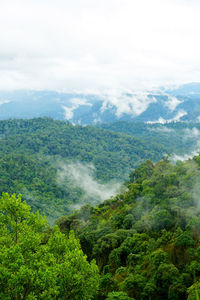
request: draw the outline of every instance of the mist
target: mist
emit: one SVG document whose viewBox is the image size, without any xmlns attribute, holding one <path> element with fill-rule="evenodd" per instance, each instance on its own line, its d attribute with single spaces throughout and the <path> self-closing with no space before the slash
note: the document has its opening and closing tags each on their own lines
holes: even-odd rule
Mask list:
<svg viewBox="0 0 200 300">
<path fill-rule="evenodd" d="M 178 161 L 185 161 L 191 159 L 195 156 L 199 154 L 197 153 L 200 151 L 192 151 L 191 153 L 182 155 L 172 154 L 174 155 L 170 156 L 170 160 L 172 163 L 176 163 Z"/>
<path fill-rule="evenodd" d="M 167 120 L 161 117 L 158 120 L 154 121 L 148 121 L 145 123 L 150 124 L 166 124 L 174 122 L 180 122 L 182 117 L 183 117 L 188 114 L 187 113 L 187 112 L 182 109 L 180 109 L 173 118 Z"/>
<path fill-rule="evenodd" d="M 163 126 L 162 127 L 150 128 L 152 127 L 146 128 L 150 131 L 152 131 L 160 133 L 168 133 L 166 134 L 170 133 L 174 133 L 176 131 L 174 129 Z"/>
<path fill-rule="evenodd" d="M 194 127 L 191 129 L 187 128 L 185 129 L 183 139 L 185 140 L 196 139 L 200 137 L 200 131 L 195 127 Z"/>
<path fill-rule="evenodd" d="M 74 110 L 76 110 L 80 105 L 91 106 L 92 106 L 92 104 L 87 102 L 87 100 L 86 99 L 78 98 L 72 98 L 70 99 L 71 107 L 62 106 L 65 112 L 65 119 L 67 120 L 71 120 L 73 118 L 74 114 Z"/>
<path fill-rule="evenodd" d="M 134 116 L 138 116 L 147 110 L 147 109 L 151 103 L 156 103 L 157 101 L 158 100 L 154 97 L 150 97 L 147 92 L 136 92 L 134 93 L 130 90 L 123 91 L 117 90 L 113 90 L 115 91 L 109 91 L 107 94 L 103 95 L 104 100 L 105 99 L 101 108 L 101 112 L 104 112 L 107 108 L 111 108 L 112 106 L 116 108 L 116 117 L 120 117 L 124 114 L 130 114 Z"/>
<path fill-rule="evenodd" d="M 176 109 L 178 105 L 182 103 L 182 101 L 181 101 L 175 97 L 173 96 L 169 96 L 168 94 L 168 100 L 169 101 L 165 102 L 165 106 L 167 106 L 170 110 L 172 112 Z"/>
<path fill-rule="evenodd" d="M 121 183 L 112 181 L 106 183 L 102 183 L 98 182 L 95 178 L 95 174 L 96 170 L 93 164 L 87 164 L 79 162 L 74 162 L 76 163 L 63 164 L 59 166 L 57 174 L 57 183 L 68 190 L 69 185 L 75 189 L 78 188 L 81 192 L 80 198 L 76 200 L 78 201 L 71 207 L 74 209 L 80 208 L 81 204 L 88 203 L 94 205 L 112 197 L 116 195 L 120 191 Z"/>
<path fill-rule="evenodd" d="M 194 127 L 191 129 L 187 128 L 184 130 L 182 138 L 184 142 L 185 142 L 189 141 L 192 146 L 189 152 L 182 155 L 173 154 L 170 156 L 170 160 L 172 163 L 176 163 L 178 161 L 185 161 L 189 159 L 192 159 L 193 157 L 198 155 L 200 151 L 200 139 L 199 141 L 200 135 L 200 131 L 195 127 Z"/>
</svg>

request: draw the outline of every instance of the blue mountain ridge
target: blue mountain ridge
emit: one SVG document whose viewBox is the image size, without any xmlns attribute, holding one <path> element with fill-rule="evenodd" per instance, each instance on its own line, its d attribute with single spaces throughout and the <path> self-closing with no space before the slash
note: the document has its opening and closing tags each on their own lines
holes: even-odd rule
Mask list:
<svg viewBox="0 0 200 300">
<path fill-rule="evenodd" d="M 114 122 L 118 120 L 140 122 L 162 122 L 160 123 L 175 121 L 200 121 L 200 83 L 190 83 L 171 89 L 162 88 L 157 92 L 149 92 L 144 95 L 135 93 L 120 94 L 114 97 L 107 95 L 99 96 L 88 94 L 88 95 L 77 93 L 63 93 L 55 91 L 24 91 L 24 90 L 8 92 L 0 91 L 0 119 L 19 118 L 50 117 L 54 119 L 64 120 L 68 120 L 73 123 L 82 125 Z"/>
</svg>

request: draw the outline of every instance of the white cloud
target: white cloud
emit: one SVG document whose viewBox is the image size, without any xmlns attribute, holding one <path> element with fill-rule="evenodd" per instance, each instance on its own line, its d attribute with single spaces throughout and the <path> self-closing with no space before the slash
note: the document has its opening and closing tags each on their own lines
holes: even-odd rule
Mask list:
<svg viewBox="0 0 200 300">
<path fill-rule="evenodd" d="M 154 0 L 150 1 L 146 0 L 135 1 L 129 0 L 104 0 L 100 1 L 86 0 L 59 0 L 55 1 L 51 0 L 1 0 L 0 19 L 0 89 L 52 89 L 68 91 L 93 89 L 100 90 L 120 88 L 136 89 L 148 88 L 156 85 L 178 83 L 193 81 L 200 81 L 200 43 L 199 39 L 200 29 L 199 9 L 200 3 L 194 0 L 188 1 L 173 0 L 163 1 Z"/>
<path fill-rule="evenodd" d="M 160 124 L 164 124 L 173 122 L 177 122 L 181 121 L 181 118 L 186 115 L 188 115 L 186 114 L 188 113 L 183 110 L 179 110 L 176 115 L 172 118 L 167 120 L 161 117 L 158 120 L 154 121 L 148 121 L 145 123 L 150 124 L 155 124 L 159 123 Z"/>
<path fill-rule="evenodd" d="M 73 117 L 74 113 L 73 112 L 75 108 L 73 107 L 67 107 L 63 105 L 62 108 L 64 109 L 65 113 L 65 119 L 67 120 L 71 120 Z"/>
<path fill-rule="evenodd" d="M 4 99 L 6 100 L 0 100 L 0 105 L 6 104 L 12 101 L 8 100 Z"/>
<path fill-rule="evenodd" d="M 158 124 L 156 123 L 161 124 L 166 124 L 168 121 L 161 117 L 157 120 L 153 121 L 148 121 L 145 123 L 150 124 Z"/>
<path fill-rule="evenodd" d="M 147 93 L 137 93 L 133 94 L 125 93 L 127 94 L 121 93 L 116 92 L 118 91 L 110 91 L 110 94 L 105 95 L 102 97 L 106 99 L 103 103 L 103 104 L 101 108 L 101 112 L 103 112 L 107 109 L 111 108 L 113 105 L 116 109 L 116 116 L 119 117 L 124 114 L 132 114 L 133 116 L 137 116 L 141 114 L 148 108 L 149 104 L 157 102 L 156 98 L 154 97 L 149 97 Z"/>
<path fill-rule="evenodd" d="M 182 103 L 182 101 L 181 101 L 175 97 L 173 96 L 169 96 L 168 94 L 168 101 L 167 101 L 164 103 L 170 110 L 171 111 L 173 112 L 180 103 Z"/>
<path fill-rule="evenodd" d="M 200 141 L 197 141 L 195 146 L 193 148 L 194 150 L 189 153 L 183 154 L 185 155 L 181 155 L 173 154 L 170 158 L 170 160 L 175 163 L 177 161 L 184 161 L 190 159 L 191 159 L 195 156 L 199 155 L 200 151 Z"/>
<path fill-rule="evenodd" d="M 79 106 L 83 105 L 88 106 L 92 106 L 92 104 L 87 102 L 87 100 L 83 98 L 71 98 L 70 101 L 72 105 L 73 106 L 67 107 L 69 106 L 62 105 L 63 110 L 64 108 L 65 114 L 65 118 L 66 120 L 70 120 L 73 119 L 74 113 L 74 112 Z"/>
<path fill-rule="evenodd" d="M 57 180 L 58 184 L 65 184 L 66 179 L 70 181 L 72 185 L 74 185 L 83 190 L 85 194 L 85 199 L 89 198 L 95 203 L 99 201 L 103 201 L 111 197 L 116 195 L 120 190 L 121 184 L 119 183 L 109 182 L 105 184 L 102 184 L 95 180 L 95 174 L 96 168 L 91 164 L 84 164 L 80 162 L 75 163 L 62 164 L 58 172 Z M 79 199 L 82 204 L 84 199 Z"/>
<path fill-rule="evenodd" d="M 113 105 L 111 102 L 110 104 L 108 99 L 104 101 L 103 102 L 103 103 L 101 107 L 100 112 L 103 113 L 107 110 L 112 109 Z"/>
<path fill-rule="evenodd" d="M 193 129 L 186 128 L 185 131 L 184 129 L 183 140 L 190 140 L 192 147 L 192 151 L 191 149 L 190 153 L 185 153 L 184 155 L 180 155 L 174 154 L 170 157 L 170 160 L 173 162 L 180 161 L 184 161 L 190 159 L 191 159 L 195 156 L 199 155 L 200 151 L 200 141 L 199 139 L 200 135 L 200 131 L 195 127 L 191 128 Z"/>
<path fill-rule="evenodd" d="M 189 154 L 180 155 L 174 154 L 170 157 L 170 161 L 174 163 L 176 163 L 178 161 L 185 161 L 189 159 L 191 159 L 195 156 L 198 155 L 198 151 L 194 151 Z"/>
<path fill-rule="evenodd" d="M 168 121 L 171 122 L 179 122 L 183 116 L 188 115 L 186 114 L 188 113 L 183 110 L 179 110 L 176 115 L 175 117 Z"/>
<path fill-rule="evenodd" d="M 200 131 L 195 127 L 191 128 L 193 129 L 186 128 L 184 132 L 183 138 L 186 140 L 191 139 L 196 139 L 200 137 Z"/>
</svg>

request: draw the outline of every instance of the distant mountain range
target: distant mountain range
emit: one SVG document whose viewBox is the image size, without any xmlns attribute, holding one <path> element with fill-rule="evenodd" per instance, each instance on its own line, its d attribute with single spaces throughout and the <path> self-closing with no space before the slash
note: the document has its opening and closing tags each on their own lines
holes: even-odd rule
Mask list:
<svg viewBox="0 0 200 300">
<path fill-rule="evenodd" d="M 82 94 L 78 93 L 71 94 L 65 93 L 61 93 L 54 91 L 26 91 L 0 92 L 0 119 L 19 118 L 30 118 L 46 116 L 61 120 L 68 120 L 73 123 L 82 125 L 89 124 L 107 123 L 121 120 L 126 121 L 158 123 L 168 123 L 174 121 L 187 121 L 200 122 L 200 83 L 190 83 L 171 89 L 161 88 L 160 90 L 151 92 L 108 93 L 103 95 Z"/>
</svg>

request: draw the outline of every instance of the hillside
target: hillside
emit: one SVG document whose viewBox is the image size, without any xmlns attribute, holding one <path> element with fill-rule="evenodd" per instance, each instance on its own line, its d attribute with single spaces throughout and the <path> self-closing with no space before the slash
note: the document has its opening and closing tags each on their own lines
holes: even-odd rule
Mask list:
<svg viewBox="0 0 200 300">
<path fill-rule="evenodd" d="M 199 299 L 200 279 L 200 259 L 199 255 L 200 245 L 200 208 L 199 203 L 200 155 L 185 162 L 178 162 L 174 166 L 166 159 L 154 164 L 149 159 L 136 170 L 130 174 L 130 179 L 127 185 L 127 190 L 119 194 L 115 198 L 108 200 L 96 207 L 85 206 L 71 216 L 61 218 L 57 220 L 61 230 L 66 233 L 73 229 L 80 240 L 83 251 L 87 254 L 89 260 L 95 258 L 101 274 L 99 295 L 97 299 L 130 299 L 143 300 L 152 299 L 156 300 L 169 299 Z"/>
<path fill-rule="evenodd" d="M 97 126 L 104 129 L 131 135 L 137 138 L 138 137 L 142 139 L 147 143 L 151 143 L 152 141 L 157 144 L 162 144 L 167 149 L 167 153 L 172 154 L 190 154 L 200 149 L 199 141 L 200 133 L 200 123 L 186 122 L 172 122 L 164 124 L 153 124 L 149 123 L 118 121 L 118 122 L 103 124 Z"/>
<path fill-rule="evenodd" d="M 74 207 L 79 206 L 85 202 L 99 202 L 115 194 L 119 187 L 120 183 L 126 179 L 131 170 L 138 166 L 141 162 L 150 157 L 153 160 L 161 159 L 166 150 L 162 145 L 151 143 L 146 143 L 142 140 L 131 136 L 89 126 L 84 127 L 79 125 L 73 126 L 72 124 L 61 121 L 57 121 L 47 118 L 39 118 L 27 120 L 10 120 L 0 121 L 0 192 L 21 193 L 34 210 L 39 209 L 40 212 L 45 214 L 52 220 L 63 214 L 67 213 Z M 110 188 L 111 183 L 113 188 Z"/>
</svg>

